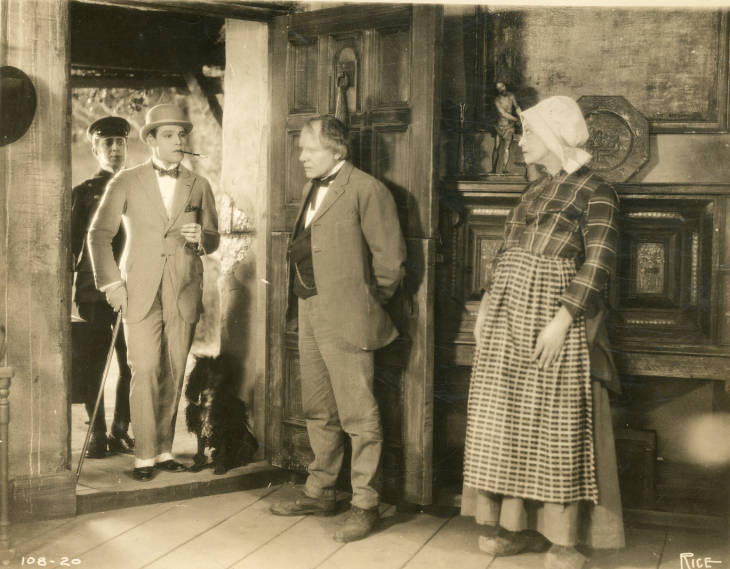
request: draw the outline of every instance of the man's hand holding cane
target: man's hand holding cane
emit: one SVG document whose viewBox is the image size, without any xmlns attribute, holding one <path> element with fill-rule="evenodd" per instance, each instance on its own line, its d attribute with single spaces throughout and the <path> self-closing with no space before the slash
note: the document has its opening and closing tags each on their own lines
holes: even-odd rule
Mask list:
<svg viewBox="0 0 730 569">
<path fill-rule="evenodd" d="M 125 284 L 121 282 L 112 286 L 108 289 L 103 292 L 105 292 L 106 300 L 115 312 L 120 312 L 124 315 L 127 308 L 127 292 Z"/>
</svg>

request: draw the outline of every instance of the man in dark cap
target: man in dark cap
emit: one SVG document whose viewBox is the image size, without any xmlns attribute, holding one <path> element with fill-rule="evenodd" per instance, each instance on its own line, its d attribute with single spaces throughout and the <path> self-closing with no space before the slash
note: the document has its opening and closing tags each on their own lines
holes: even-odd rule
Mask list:
<svg viewBox="0 0 730 569">
<path fill-rule="evenodd" d="M 86 241 L 87 232 L 107 184 L 124 166 L 126 158 L 127 138 L 130 128 L 129 123 L 122 117 L 107 116 L 97 120 L 88 127 L 87 136 L 93 153 L 99 164 L 99 170 L 89 179 L 72 189 L 72 212 L 71 241 L 74 264 L 74 298 L 77 320 L 72 326 L 72 373 L 74 380 L 82 382 L 85 407 L 91 420 L 110 343 L 115 315 L 104 295 L 95 287 L 89 250 Z M 92 428 L 92 434 L 86 454 L 86 458 L 105 458 L 108 447 L 112 452 L 133 453 L 134 443 L 128 433 L 130 418 L 129 394 L 131 373 L 127 361 L 127 350 L 123 332 L 120 328 L 115 345 L 119 369 L 114 416 L 110 435 L 107 437 L 103 398 Z M 124 229 L 120 227 L 113 240 L 114 261 L 119 262 L 125 239 Z"/>
</svg>

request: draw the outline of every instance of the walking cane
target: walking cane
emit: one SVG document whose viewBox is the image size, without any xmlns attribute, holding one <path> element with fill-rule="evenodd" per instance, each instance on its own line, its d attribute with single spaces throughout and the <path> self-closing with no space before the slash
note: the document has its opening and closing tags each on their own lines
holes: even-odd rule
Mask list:
<svg viewBox="0 0 730 569">
<path fill-rule="evenodd" d="M 103 396 L 105 384 L 114 350 L 121 322 L 121 310 L 117 314 L 112 334 L 111 343 L 108 352 L 95 404 L 92 415 L 89 421 L 89 425 L 81 452 L 78 465 L 75 476 L 77 482 L 79 479 L 84 459 L 90 440 L 94 424 L 100 405 L 101 400 Z"/>
</svg>

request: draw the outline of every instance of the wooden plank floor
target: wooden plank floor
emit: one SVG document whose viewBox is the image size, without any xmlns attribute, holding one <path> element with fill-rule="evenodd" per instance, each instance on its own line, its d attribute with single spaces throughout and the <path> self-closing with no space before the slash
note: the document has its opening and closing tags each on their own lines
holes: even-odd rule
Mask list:
<svg viewBox="0 0 730 569">
<path fill-rule="evenodd" d="M 187 499 L 296 480 L 302 477 L 272 467 L 266 462 L 256 462 L 232 469 L 221 475 L 216 475 L 210 467 L 197 472 L 188 471 L 179 473 L 158 472 L 153 480 L 144 482 L 133 480 L 132 473 L 134 459 L 133 455 L 108 453 L 103 459 L 86 459 L 76 488 L 78 513 L 87 513 L 122 507 L 129 507 L 157 502 Z M 186 465 L 192 465 L 197 446 L 196 437 L 188 432 L 185 423 L 186 400 L 182 396 L 178 410 L 173 452 L 175 458 Z M 83 404 L 73 404 L 72 409 L 72 469 L 76 470 L 84 440 L 88 429 L 88 417 Z M 105 417 L 108 428 L 112 423 L 117 377 L 116 360 L 112 360 L 113 364 L 105 388 Z M 130 434 L 134 437 L 134 425 L 131 425 Z M 193 361 L 190 357 L 188 364 L 192 365 Z"/>
<path fill-rule="evenodd" d="M 454 509 L 421 513 L 398 512 L 393 506 L 382 505 L 380 529 L 366 540 L 349 544 L 336 543 L 331 537 L 345 513 L 330 518 L 312 517 L 277 518 L 269 513 L 269 505 L 293 495 L 297 488 L 287 485 L 81 515 L 73 519 L 11 525 L 11 545 L 17 553 L 11 567 L 43 566 L 39 559 L 44 557 L 45 567 L 60 567 L 64 559 L 82 569 L 472 569 L 540 569 L 543 565 L 543 555 L 532 554 L 496 559 L 480 553 L 477 546 L 478 529 L 472 521 L 461 517 Z M 620 551 L 594 552 L 587 569 L 685 569 L 680 563 L 680 553 L 693 553 L 695 559 L 709 557 L 722 563 L 712 564 L 705 569 L 722 569 L 730 564 L 727 540 L 697 533 L 630 528 L 627 532 L 627 548 Z"/>
</svg>

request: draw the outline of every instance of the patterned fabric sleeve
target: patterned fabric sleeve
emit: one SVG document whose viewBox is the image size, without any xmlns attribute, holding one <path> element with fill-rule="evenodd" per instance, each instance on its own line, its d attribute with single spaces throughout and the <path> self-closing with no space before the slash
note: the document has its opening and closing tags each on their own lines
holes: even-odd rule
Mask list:
<svg viewBox="0 0 730 569">
<path fill-rule="evenodd" d="M 581 228 L 585 250 L 584 254 L 585 260 L 574 278 L 561 297 L 559 302 L 570 312 L 574 319 L 584 311 L 593 295 L 600 294 L 615 266 L 618 241 L 618 198 L 612 187 L 606 184 L 600 184 L 592 194 L 582 219 Z"/>
</svg>

